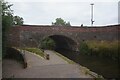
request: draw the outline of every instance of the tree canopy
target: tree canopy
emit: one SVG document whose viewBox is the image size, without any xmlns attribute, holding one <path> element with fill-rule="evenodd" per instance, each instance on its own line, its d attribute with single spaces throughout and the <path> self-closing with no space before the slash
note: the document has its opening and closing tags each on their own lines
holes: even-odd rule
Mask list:
<svg viewBox="0 0 120 80">
<path fill-rule="evenodd" d="M 14 25 L 22 25 L 23 23 L 23 18 L 22 18 L 18 16 L 14 16 L 13 13 L 13 9 L 12 11 L 11 6 L 13 6 L 13 4 L 11 4 L 7 2 L 6 2 L 3 0 L 0 1 L 0 5 L 1 7 L 2 5 L 2 9 L 0 6 L 1 9 L 0 10 L 0 14 L 2 18 L 2 47 L 3 51 L 2 49 L 3 53 L 2 57 L 4 57 L 6 54 L 7 41 L 7 37 L 9 29 Z"/>
<path fill-rule="evenodd" d="M 58 26 L 71 26 L 70 23 L 71 22 L 67 22 L 65 21 L 61 18 L 56 18 L 56 21 L 51 23 L 53 24 L 51 25 Z"/>
<path fill-rule="evenodd" d="M 13 19 L 14 22 L 12 23 L 15 25 L 22 25 L 23 23 L 23 18 L 18 16 L 14 16 Z"/>
<path fill-rule="evenodd" d="M 23 18 L 18 16 L 14 16 L 13 13 L 13 9 L 12 11 L 11 6 L 13 6 L 13 4 L 11 4 L 7 2 L 6 2 L 3 0 L 1 1 L 2 9 L 2 14 L 1 12 L 2 16 L 2 24 L 3 28 L 2 26 L 3 31 L 7 31 L 8 29 L 14 25 L 22 25 L 23 23 Z"/>
<path fill-rule="evenodd" d="M 12 4 L 8 4 L 8 2 L 6 2 L 2 1 L 2 24 L 3 28 L 2 26 L 4 32 L 5 31 L 11 26 L 12 26 L 13 18 L 12 19 L 13 15 L 13 10 L 11 10 L 10 6 L 11 8 Z"/>
</svg>

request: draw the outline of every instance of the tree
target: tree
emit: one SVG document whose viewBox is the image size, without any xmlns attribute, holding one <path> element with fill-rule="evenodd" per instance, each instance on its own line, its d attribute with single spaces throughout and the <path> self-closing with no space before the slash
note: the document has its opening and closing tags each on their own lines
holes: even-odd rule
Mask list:
<svg viewBox="0 0 120 80">
<path fill-rule="evenodd" d="M 6 45 L 8 32 L 10 28 L 14 25 L 16 25 L 14 23 L 16 22 L 17 25 L 22 25 L 23 23 L 23 19 L 17 16 L 17 17 L 13 15 L 13 10 L 11 10 L 11 6 L 13 6 L 13 4 L 9 4 L 9 3 L 4 1 L 5 0 L 3 0 L 1 1 L 0 1 L 2 8 L 2 10 L 0 10 L 1 11 L 2 19 L 2 40 L 3 38 L 2 42 L 3 52 L 3 58 L 6 54 L 5 50 L 6 52 L 6 49 L 7 46 Z"/>
<path fill-rule="evenodd" d="M 12 11 L 10 7 L 14 4 L 10 4 L 7 2 L 2 1 L 2 28 L 3 32 L 5 32 L 10 28 L 8 27 L 12 26 L 13 22 L 13 9 Z"/>
<path fill-rule="evenodd" d="M 23 18 L 18 16 L 14 16 L 13 19 L 14 22 L 12 23 L 15 25 L 22 25 L 23 23 Z"/>
<path fill-rule="evenodd" d="M 56 22 L 52 22 L 52 25 L 57 26 L 71 26 L 70 23 L 71 22 L 67 22 L 65 21 L 61 18 L 56 18 Z"/>
<path fill-rule="evenodd" d="M 13 5 L 12 4 L 8 4 L 8 2 L 4 2 L 3 0 L 1 1 L 0 1 L 2 8 L 2 12 L 1 10 L 2 14 L 1 12 L 2 18 L 2 47 L 3 51 L 2 49 L 3 53 L 2 57 L 4 57 L 6 54 L 6 43 L 7 37 L 7 33 L 9 29 L 12 25 L 13 19 L 13 11 L 9 8 Z"/>
<path fill-rule="evenodd" d="M 23 18 L 18 16 L 14 16 L 13 14 L 13 10 L 11 10 L 11 6 L 13 6 L 13 4 L 8 4 L 10 3 L 3 1 L 5 0 L 2 0 L 1 4 L 2 2 L 2 27 L 3 25 L 2 30 L 6 32 L 6 31 L 10 30 L 8 29 L 14 25 L 22 25 L 23 23 Z"/>
</svg>

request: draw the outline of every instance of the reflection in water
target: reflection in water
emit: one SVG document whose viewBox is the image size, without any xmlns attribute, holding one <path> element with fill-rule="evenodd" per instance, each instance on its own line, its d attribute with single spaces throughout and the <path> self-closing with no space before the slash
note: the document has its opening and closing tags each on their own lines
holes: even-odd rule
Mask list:
<svg viewBox="0 0 120 80">
<path fill-rule="evenodd" d="M 56 51 L 67 57 L 72 60 L 76 62 L 77 63 L 78 63 L 83 66 L 85 66 L 90 69 L 90 70 L 95 72 L 99 74 L 100 75 L 101 75 L 106 78 L 119 78 L 119 73 L 118 62 L 116 61 L 111 60 L 111 59 L 99 57 L 93 56 L 89 56 L 81 54 L 78 52 L 68 50 L 62 49 L 56 49 Z"/>
</svg>

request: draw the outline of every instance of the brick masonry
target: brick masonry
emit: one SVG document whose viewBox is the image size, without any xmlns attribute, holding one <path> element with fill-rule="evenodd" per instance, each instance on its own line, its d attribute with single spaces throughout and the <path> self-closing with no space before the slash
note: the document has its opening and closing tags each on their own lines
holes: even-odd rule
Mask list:
<svg viewBox="0 0 120 80">
<path fill-rule="evenodd" d="M 24 25 L 22 26 L 18 26 L 12 27 L 9 33 L 8 38 L 8 46 L 20 47 L 27 46 L 36 46 L 38 41 L 37 40 L 42 40 L 47 37 L 52 36 L 54 39 L 55 37 L 53 36 L 57 36 L 60 40 L 60 37 L 62 41 L 62 39 L 62 38 L 66 38 L 64 39 L 63 40 L 63 41 L 66 40 L 68 43 L 71 42 L 70 44 L 72 45 L 75 45 L 73 44 L 72 43 L 72 41 L 76 43 L 74 44 L 76 45 L 75 48 L 79 46 L 79 44 L 81 41 L 90 40 L 110 40 L 108 41 L 114 40 L 118 40 L 120 39 L 118 33 L 119 35 L 120 29 L 120 25 L 101 26 L 87 27 L 71 26 L 72 27 L 56 26 L 39 25 Z M 31 38 L 37 41 L 36 42 L 34 41 L 31 42 L 30 39 Z M 63 37 L 61 36 L 65 36 Z"/>
</svg>

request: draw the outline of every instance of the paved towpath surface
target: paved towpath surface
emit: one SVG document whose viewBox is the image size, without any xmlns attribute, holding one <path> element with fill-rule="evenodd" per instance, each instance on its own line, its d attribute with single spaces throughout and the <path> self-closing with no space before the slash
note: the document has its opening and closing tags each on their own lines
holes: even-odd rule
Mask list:
<svg viewBox="0 0 120 80">
<path fill-rule="evenodd" d="M 46 49 L 45 53 L 49 53 L 50 55 L 50 60 L 45 60 L 45 59 L 38 56 L 39 55 L 34 55 L 34 53 L 31 53 L 26 51 L 25 54 L 28 64 L 28 67 L 25 69 L 22 68 L 22 64 L 21 64 L 18 62 L 14 60 L 11 60 L 7 59 L 3 60 L 3 77 L 6 78 L 12 78 L 10 77 L 19 78 L 91 78 L 91 76 L 87 75 L 85 75 L 78 65 L 74 64 L 69 64 L 60 57 L 53 53 L 55 52 L 47 50 Z"/>
<path fill-rule="evenodd" d="M 26 50 L 25 55 L 28 62 L 28 67 L 37 66 L 43 66 L 48 65 L 61 64 L 69 64 L 67 62 L 60 57 L 58 56 L 54 53 L 52 52 L 54 51 L 46 50 L 43 52 L 46 53 L 50 55 L 49 57 L 51 58 L 48 60 L 45 59 L 40 57 L 39 56 L 34 54 L 35 53 L 27 52 Z"/>
</svg>

